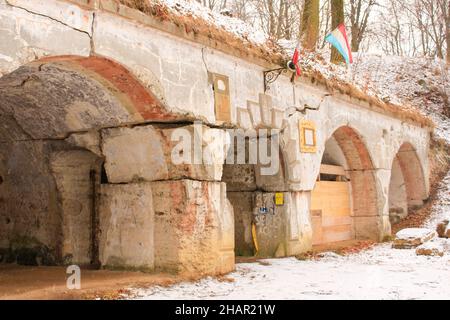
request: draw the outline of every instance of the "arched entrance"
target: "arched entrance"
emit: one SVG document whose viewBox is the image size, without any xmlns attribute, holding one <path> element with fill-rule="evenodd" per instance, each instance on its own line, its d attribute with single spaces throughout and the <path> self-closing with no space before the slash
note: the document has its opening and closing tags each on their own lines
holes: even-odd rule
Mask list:
<svg viewBox="0 0 450 320">
<path fill-rule="evenodd" d="M 32 265 L 65 264 L 75 263 L 81 265 L 96 264 L 98 259 L 96 238 L 98 218 L 96 214 L 98 184 L 100 184 L 103 158 L 99 147 L 101 138 L 99 130 L 103 128 L 142 122 L 148 119 L 163 121 L 171 118 L 153 96 L 123 67 L 109 60 L 98 57 L 82 57 L 67 56 L 46 58 L 23 66 L 0 79 L 0 262 L 15 262 Z"/>
<path fill-rule="evenodd" d="M 410 143 L 404 143 L 400 148 L 395 157 L 392 163 L 391 175 L 389 189 L 389 211 L 391 224 L 395 224 L 407 217 L 410 212 L 423 206 L 428 197 L 425 182 L 423 170 L 415 149 Z"/>
<path fill-rule="evenodd" d="M 289 190 L 287 184 L 285 165 L 282 154 L 278 145 L 273 150 L 271 141 L 251 136 L 236 136 L 234 140 L 234 147 L 229 151 L 234 153 L 235 164 L 224 164 L 222 181 L 226 183 L 227 197 L 233 207 L 235 224 L 235 256 L 247 257 L 256 255 L 262 257 L 284 256 L 286 254 L 287 222 L 288 207 L 287 202 L 290 198 L 288 194 Z M 261 170 L 271 165 L 262 164 L 258 156 L 261 147 L 270 150 L 268 154 L 278 153 L 277 157 L 271 157 L 276 163 L 276 171 L 266 174 Z M 245 159 L 245 163 L 239 160 L 238 152 L 242 152 L 241 159 Z"/>
<path fill-rule="evenodd" d="M 379 240 L 380 234 L 380 223 L 378 211 L 376 179 L 374 169 L 370 155 L 361 137 L 354 129 L 345 126 L 336 130 L 332 136 L 326 143 L 325 151 L 322 160 L 321 170 L 315 188 L 312 193 L 311 212 L 311 218 L 313 226 L 313 244 L 322 244 L 355 239 L 368 239 Z"/>
</svg>

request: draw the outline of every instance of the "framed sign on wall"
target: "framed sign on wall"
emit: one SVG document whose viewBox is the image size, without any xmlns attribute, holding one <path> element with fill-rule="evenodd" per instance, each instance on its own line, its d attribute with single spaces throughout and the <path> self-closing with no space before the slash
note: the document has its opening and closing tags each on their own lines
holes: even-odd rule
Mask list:
<svg viewBox="0 0 450 320">
<path fill-rule="evenodd" d="M 317 151 L 317 137 L 316 126 L 314 122 L 305 120 L 299 122 L 300 149 L 301 153 L 316 153 Z"/>
</svg>

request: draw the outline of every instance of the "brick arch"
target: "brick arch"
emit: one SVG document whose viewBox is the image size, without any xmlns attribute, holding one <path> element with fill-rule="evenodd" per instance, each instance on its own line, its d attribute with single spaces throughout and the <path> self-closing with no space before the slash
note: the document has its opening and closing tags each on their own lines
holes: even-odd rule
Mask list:
<svg viewBox="0 0 450 320">
<path fill-rule="evenodd" d="M 408 142 L 404 142 L 398 150 L 392 162 L 390 183 L 389 198 L 391 217 L 396 209 L 403 209 L 403 215 L 406 216 L 411 209 L 416 209 L 422 206 L 428 198 L 428 194 L 426 186 L 425 176 L 423 167 L 416 150 L 412 143 Z M 399 188 L 399 183 L 403 183 L 403 190 L 396 190 L 393 188 Z M 393 207 L 394 204 L 400 204 L 400 208 L 397 208 L 398 206 Z M 393 197 L 401 197 L 404 199 L 396 199 Z M 404 202 L 402 206 L 402 201 Z"/>
<path fill-rule="evenodd" d="M 98 191 L 104 158 L 101 152 L 100 129 L 154 121 L 161 122 L 177 120 L 177 116 L 168 112 L 163 104 L 124 67 L 116 62 L 100 57 L 57 56 L 49 57 L 26 64 L 0 78 L 0 176 L 2 180 L 0 193 L 2 198 L 0 206 L 0 251 L 11 252 L 11 261 L 28 264 L 55 264 L 72 263 L 81 265 L 88 264 L 97 264 L 99 252 L 95 231 L 99 220 L 95 206 L 99 196 Z M 25 261 L 16 250 L 18 239 L 22 239 L 19 245 L 34 251 L 29 261 Z"/>
<path fill-rule="evenodd" d="M 332 135 L 334 137 L 343 153 L 348 166 L 348 173 L 351 182 L 352 196 L 352 212 L 354 228 L 354 234 L 357 239 L 368 239 L 379 240 L 381 233 L 381 228 L 380 213 L 378 201 L 378 189 L 373 162 L 368 149 L 361 135 L 354 129 L 348 126 L 343 126 L 336 129 Z"/>
<path fill-rule="evenodd" d="M 53 56 L 31 62 L 0 78 L 0 136 L 2 140 L 20 140 L 58 138 L 65 137 L 70 133 L 126 124 L 134 124 L 151 121 L 163 122 L 176 120 L 177 116 L 168 112 L 163 104 L 146 88 L 140 83 L 134 75 L 123 66 L 111 60 L 97 56 L 84 57 L 74 56 Z"/>
</svg>

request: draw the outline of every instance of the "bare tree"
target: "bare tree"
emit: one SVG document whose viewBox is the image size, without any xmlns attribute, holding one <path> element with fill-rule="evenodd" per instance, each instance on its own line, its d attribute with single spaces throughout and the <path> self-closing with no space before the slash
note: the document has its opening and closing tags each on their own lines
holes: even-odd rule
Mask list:
<svg viewBox="0 0 450 320">
<path fill-rule="evenodd" d="M 444 16 L 445 26 L 445 31 L 446 37 L 445 35 L 446 43 L 446 58 L 447 64 L 450 64 L 450 0 L 438 0 L 441 8 L 441 12 L 442 12 Z"/>
<path fill-rule="evenodd" d="M 332 29 L 334 29 L 338 27 L 341 23 L 344 23 L 345 16 L 344 15 L 344 0 L 331 0 L 331 7 L 332 25 Z M 344 60 L 341 54 L 333 47 L 332 49 L 331 58 L 331 62 L 337 64 L 343 62 L 344 62 Z"/>
<path fill-rule="evenodd" d="M 373 8 L 377 3 L 377 0 L 349 0 L 349 18 L 351 26 L 351 48 L 353 52 L 358 52 L 360 48 L 361 42 L 363 41 L 368 29 L 370 13 Z"/>
<path fill-rule="evenodd" d="M 320 19 L 319 21 L 320 1 L 318 0 L 305 0 L 304 8 L 302 16 L 301 31 L 301 36 L 302 44 L 305 49 L 314 50 L 317 44 L 319 33 Z"/>
</svg>

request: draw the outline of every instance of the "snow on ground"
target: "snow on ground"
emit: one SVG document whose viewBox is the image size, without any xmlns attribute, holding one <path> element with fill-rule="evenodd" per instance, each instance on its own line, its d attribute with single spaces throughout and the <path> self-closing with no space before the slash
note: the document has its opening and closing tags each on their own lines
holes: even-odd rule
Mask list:
<svg viewBox="0 0 450 320">
<path fill-rule="evenodd" d="M 439 240 L 447 248 L 444 257 L 433 257 L 417 256 L 414 250 L 400 250 L 392 249 L 390 244 L 381 244 L 361 253 L 347 256 L 340 256 L 329 254 L 319 260 L 301 261 L 293 258 L 266 260 L 262 263 L 238 264 L 236 271 L 228 276 L 232 282 L 209 278 L 193 283 L 183 283 L 166 288 L 154 287 L 147 289 L 133 289 L 134 299 L 395 299 L 450 299 L 450 240 Z M 443 115 L 445 95 L 450 96 L 450 71 L 442 61 L 424 57 L 412 58 L 365 54 L 355 54 L 355 61 L 351 68 L 329 64 L 329 52 L 325 51 L 317 53 L 303 53 L 301 62 L 302 68 L 316 70 L 329 79 L 333 78 L 354 84 L 367 94 L 376 96 L 385 101 L 408 106 L 432 118 L 437 125 L 436 135 L 450 143 L 450 119 Z M 163 0 L 171 10 L 183 15 L 192 15 L 203 19 L 256 44 L 264 44 L 266 40 L 265 35 L 259 30 L 237 19 L 212 12 L 194 1 L 180 0 Z M 437 223 L 450 216 L 450 172 L 440 184 L 438 199 L 432 209 L 432 215 L 424 226 L 435 230 Z M 296 41 L 280 41 L 279 44 L 287 54 L 291 54 L 296 45 Z"/>
<path fill-rule="evenodd" d="M 398 250 L 392 249 L 390 244 L 383 244 L 361 253 L 343 257 L 331 254 L 324 258 L 314 261 L 300 261 L 294 258 L 265 260 L 269 265 L 254 263 L 237 265 L 237 271 L 229 275 L 233 282 L 221 281 L 209 278 L 193 283 L 182 283 L 168 288 L 156 287 L 148 289 L 134 289 L 135 299 L 183 299 L 206 300 L 211 299 L 230 300 L 254 299 L 259 300 L 282 299 L 300 300 L 315 299 L 402 299 L 450 299 L 450 253 L 442 257 L 430 257 L 416 256 L 415 250 Z M 450 240 L 446 240 L 446 244 L 450 247 Z"/>
</svg>

